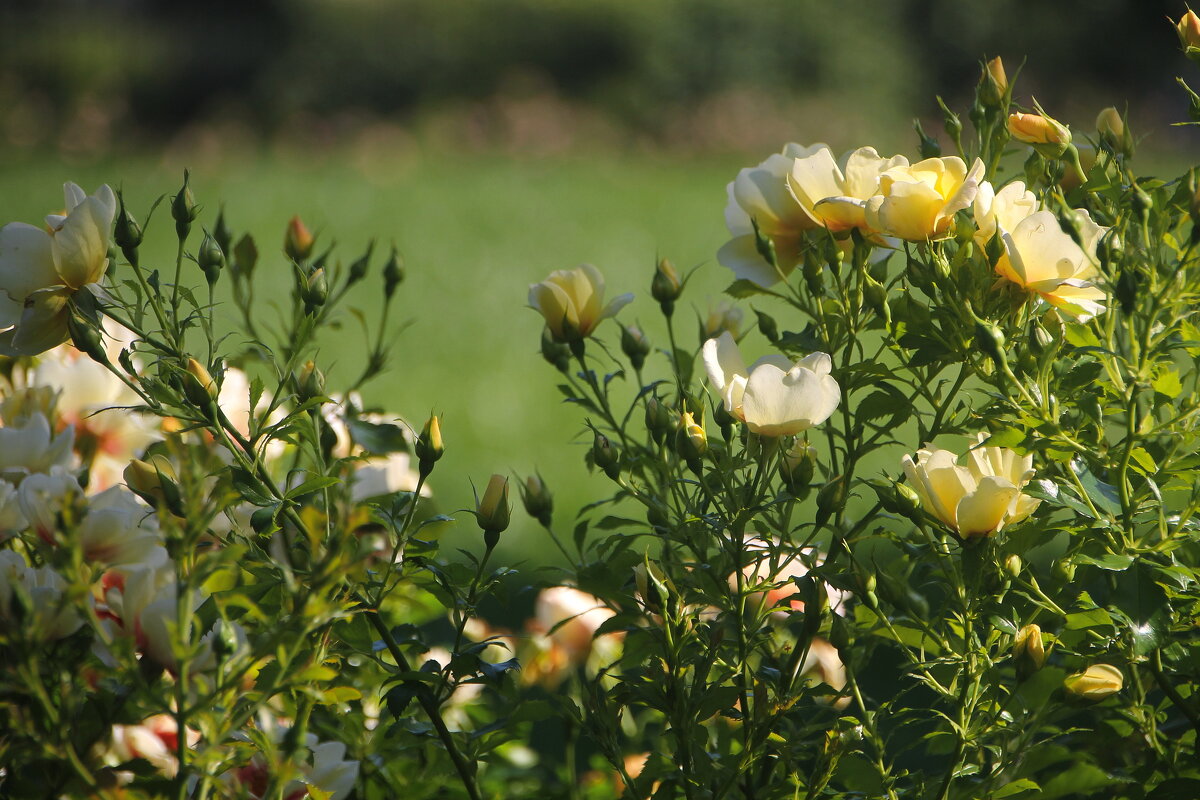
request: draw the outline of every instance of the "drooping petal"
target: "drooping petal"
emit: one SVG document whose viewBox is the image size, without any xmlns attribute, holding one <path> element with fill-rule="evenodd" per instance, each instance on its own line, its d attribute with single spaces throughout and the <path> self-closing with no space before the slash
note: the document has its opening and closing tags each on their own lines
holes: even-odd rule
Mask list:
<svg viewBox="0 0 1200 800">
<path fill-rule="evenodd" d="M 633 293 L 625 293 L 614 298 L 605 306 L 596 321 L 598 322 L 603 319 L 615 316 L 621 309 L 633 301 L 634 297 Z"/>
<path fill-rule="evenodd" d="M 67 321 L 70 312 L 67 303 L 70 291 L 60 285 L 36 291 L 27 298 L 21 318 L 16 327 L 0 335 L 0 354 L 12 357 L 37 355 L 63 343 L 69 336 Z"/>
</svg>

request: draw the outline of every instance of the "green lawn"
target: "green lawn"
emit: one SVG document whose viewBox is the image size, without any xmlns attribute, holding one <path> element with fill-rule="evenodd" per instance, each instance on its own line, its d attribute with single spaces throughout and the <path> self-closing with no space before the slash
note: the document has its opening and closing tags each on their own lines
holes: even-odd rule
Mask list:
<svg viewBox="0 0 1200 800">
<path fill-rule="evenodd" d="M 665 342 L 665 328 L 648 288 L 656 255 L 670 256 L 681 268 L 701 265 L 676 316 L 683 345 L 697 344 L 695 316 L 731 279 L 713 258 L 723 239 L 724 185 L 744 163 L 732 158 L 669 161 L 653 156 L 522 158 L 476 154 L 394 158 L 365 168 L 348 158 L 245 157 L 193 169 L 193 188 L 203 210 L 200 223 L 211 226 L 221 202 L 235 232 L 252 231 L 263 254 L 258 277 L 264 318 L 274 319 L 268 286 L 286 287 L 290 276 L 280 249 L 286 221 L 297 213 L 327 242 L 336 238 L 343 259 L 355 259 L 373 236 L 385 245 L 394 240 L 405 256 L 408 277 L 401 288 L 398 319 L 412 323 L 399 334 L 391 371 L 368 387 L 366 397 L 419 425 L 431 410 L 442 415 L 447 451 L 432 480 L 440 510 L 450 513 L 471 504 L 470 480 L 482 488 L 493 470 L 522 476 L 539 468 L 556 494 L 558 527 L 569 529 L 575 508 L 609 490 L 608 479 L 585 471 L 581 419 L 575 408 L 560 402 L 555 372 L 538 354 L 541 318 L 526 306 L 527 286 L 554 270 L 590 261 L 606 273 L 612 294 L 631 291 L 639 295 L 619 319 L 641 322 L 656 345 Z M 74 179 L 90 192 L 101 182 L 122 186 L 139 220 L 157 194 L 177 191 L 184 163 L 123 160 L 81 167 L 43 161 L 5 167 L 0 220 L 34 221 L 61 204 L 61 182 Z M 349 316 L 343 336 L 319 355 L 334 388 L 361 364 L 361 334 Z M 144 259 L 167 266 L 173 254 L 173 231 L 164 205 L 150 226 Z M 506 540 L 533 557 L 548 552 L 541 530 L 518 511 Z M 351 302 L 370 314 L 379 304 L 379 284 L 370 279 L 359 286 Z M 474 544 L 474 523 L 461 515 L 457 543 Z M 615 345 L 617 327 L 608 321 L 598 330 Z M 383 259 L 376 251 L 374 278 Z"/>
</svg>

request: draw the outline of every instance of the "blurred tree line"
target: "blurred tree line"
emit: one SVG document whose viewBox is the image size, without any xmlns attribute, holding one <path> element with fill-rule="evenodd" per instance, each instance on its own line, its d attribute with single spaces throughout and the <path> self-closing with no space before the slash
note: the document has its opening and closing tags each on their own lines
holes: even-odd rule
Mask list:
<svg viewBox="0 0 1200 800">
<path fill-rule="evenodd" d="M 1182 2 L 1110 0 L 1063 2 L 927 0 L 422 0 L 212 0 L 188 3 L 123 0 L 10 0 L 0 6 L 0 144 L 38 146 L 67 131 L 75 138 L 169 137 L 187 126 L 233 115 L 254 133 L 273 135 L 302 119 L 357 111 L 405 121 L 454 105 L 534 90 L 591 109 L 621 128 L 652 138 L 680 134 L 676 120 L 723 93 L 753 91 L 782 105 L 820 95 L 878 116 L 935 115 L 931 86 L 955 98 L 967 96 L 983 56 L 1003 55 L 1011 73 L 1027 57 L 1019 99 L 1032 93 L 1061 116 L 1114 103 L 1170 120 L 1185 114 L 1172 77 L 1186 68 L 1166 19 L 1184 12 Z"/>
</svg>

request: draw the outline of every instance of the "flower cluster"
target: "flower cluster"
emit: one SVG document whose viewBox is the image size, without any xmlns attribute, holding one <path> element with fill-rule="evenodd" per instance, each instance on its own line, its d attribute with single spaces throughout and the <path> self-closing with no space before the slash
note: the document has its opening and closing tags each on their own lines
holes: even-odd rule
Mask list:
<svg viewBox="0 0 1200 800">
<path fill-rule="evenodd" d="M 1104 311 L 1105 292 L 1095 284 L 1099 276 L 1096 246 L 1107 229 L 1095 224 L 1085 210 L 1075 211 L 1078 240 L 1065 233 L 1054 214 L 1043 208 L 1020 180 L 997 187 L 985 178 L 983 162 L 977 158 L 969 165 L 957 156 L 930 158 L 911 164 L 905 156 L 882 157 L 872 148 L 864 146 L 836 160 L 828 146 L 821 144 L 806 148 L 792 143 L 757 166 L 742 170 L 727 188 L 726 224 L 733 238 L 718 252 L 718 260 L 739 278 L 768 288 L 784 280 L 823 233 L 848 246 L 847 231 L 857 230 L 883 253 L 902 242 L 932 243 L 958 234 L 958 215 L 970 213 L 975 225 L 974 237 L 982 246 L 997 236 L 1002 247 L 992 267 L 996 275 L 1082 321 Z M 1041 115 L 1015 115 L 1014 130 L 1023 131 L 1033 125 L 1026 117 L 1050 123 Z M 770 241 L 769 251 L 764 251 L 760 238 Z M 1032 134 L 1020 134 L 1023 140 L 1033 142 Z"/>
</svg>

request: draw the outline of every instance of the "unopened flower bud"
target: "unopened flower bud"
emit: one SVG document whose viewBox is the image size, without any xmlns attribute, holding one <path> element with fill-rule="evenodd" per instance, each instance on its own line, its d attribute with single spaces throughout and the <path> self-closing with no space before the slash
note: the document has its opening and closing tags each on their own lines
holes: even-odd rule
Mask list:
<svg viewBox="0 0 1200 800">
<path fill-rule="evenodd" d="M 422 430 L 414 446 L 414 452 L 418 460 L 419 475 L 427 476 L 432 472 L 434 465 L 442 456 L 445 450 L 440 425 L 440 418 L 436 415 L 431 415 Z"/>
<path fill-rule="evenodd" d="M 975 327 L 975 342 L 980 351 L 991 358 L 996 364 L 1001 370 L 1008 360 L 1005 350 L 1005 337 L 1002 330 L 994 323 L 990 321 L 976 318 Z"/>
<path fill-rule="evenodd" d="M 1017 554 L 1012 554 L 1005 559 L 1004 566 L 1005 572 L 1010 576 L 1014 578 L 1019 577 L 1023 566 L 1022 559 Z"/>
<path fill-rule="evenodd" d="M 752 217 L 751 222 L 755 238 L 755 245 L 758 253 L 772 268 L 777 267 L 777 256 L 775 246 L 773 242 L 767 235 L 763 233 L 759 227 L 756 219 Z"/>
<path fill-rule="evenodd" d="M 645 424 L 655 444 L 661 444 L 665 436 L 674 429 L 670 419 L 671 413 L 656 397 L 652 396 L 646 399 L 645 410 Z"/>
<path fill-rule="evenodd" d="M 651 347 L 643 332 L 635 325 L 626 326 L 622 325 L 621 345 L 622 351 L 630 361 L 632 367 L 636 370 L 640 370 L 644 364 Z"/>
<path fill-rule="evenodd" d="M 560 371 L 565 373 L 570 369 L 570 346 L 556 340 L 548 327 L 544 327 L 541 339 L 541 353 L 544 359 Z"/>
<path fill-rule="evenodd" d="M 213 229 L 212 234 L 218 245 L 223 253 L 230 253 L 233 245 L 232 239 L 233 235 L 228 226 L 224 212 L 224 207 L 222 206 L 219 211 L 217 219 Z"/>
<path fill-rule="evenodd" d="M 1002 107 L 1005 103 L 1005 99 L 1008 95 L 1009 85 L 1004 65 L 1001 58 L 997 56 L 986 63 L 979 86 L 979 98 L 985 105 L 993 107 Z"/>
<path fill-rule="evenodd" d="M 923 159 L 940 157 L 942 152 L 942 148 L 937 140 L 931 137 L 925 132 L 920 119 L 914 119 L 913 123 L 913 127 L 918 136 L 918 152 Z"/>
<path fill-rule="evenodd" d="M 295 380 L 298 398 L 302 403 L 325 394 L 325 377 L 322 371 L 317 368 L 313 360 L 308 360 L 296 375 Z"/>
<path fill-rule="evenodd" d="M 551 523 L 553 507 L 552 496 L 541 477 L 535 474 L 529 476 L 520 488 L 522 501 L 527 513 L 545 527 L 549 527 Z"/>
<path fill-rule="evenodd" d="M 1123 676 L 1120 670 L 1110 665 L 1104 664 L 1095 664 L 1083 671 L 1067 677 L 1064 681 L 1063 687 L 1068 694 L 1085 702 L 1098 702 L 1120 691 L 1123 687 Z"/>
<path fill-rule="evenodd" d="M 743 310 L 727 300 L 722 300 L 715 303 L 710 304 L 709 313 L 700 326 L 700 340 L 705 341 L 711 338 L 715 338 L 727 330 L 735 339 L 739 337 L 744 316 Z"/>
<path fill-rule="evenodd" d="M 1029 113 L 1015 112 L 1009 115 L 1007 124 L 1010 135 L 1018 141 L 1029 144 L 1041 155 L 1049 159 L 1058 159 L 1064 156 L 1072 142 L 1071 133 L 1066 126 L 1044 113 L 1034 101 L 1039 113 Z"/>
<path fill-rule="evenodd" d="M 847 495 L 846 482 L 842 476 L 837 476 L 823 486 L 819 491 L 816 498 L 817 512 L 815 518 L 816 525 L 819 529 L 835 514 L 845 506 Z"/>
<path fill-rule="evenodd" d="M 596 431 L 591 452 L 593 463 L 607 475 L 611 480 L 617 480 L 620 474 L 619 455 L 617 450 L 606 436 Z"/>
<path fill-rule="evenodd" d="M 1097 114 L 1096 127 L 1100 143 L 1115 153 L 1128 157 L 1132 156 L 1133 146 L 1132 137 L 1119 111 L 1114 107 L 1107 107 Z"/>
<path fill-rule="evenodd" d="M 887 291 L 883 284 L 868 273 L 863 274 L 863 300 L 867 306 L 882 318 L 886 327 L 891 328 L 891 315 Z"/>
<path fill-rule="evenodd" d="M 196 204 L 190 188 L 190 171 L 184 170 L 184 184 L 172 200 L 171 212 L 176 224 L 177 237 L 182 241 L 186 239 L 190 231 L 191 224 L 199 214 L 199 208 Z"/>
<path fill-rule="evenodd" d="M 162 508 L 179 517 L 185 516 L 176 472 L 168 459 L 161 455 L 154 455 L 147 461 L 133 459 L 124 471 L 123 476 L 128 488 L 142 498 L 152 507 L 157 509 Z"/>
<path fill-rule="evenodd" d="M 127 210 L 122 193 L 118 191 L 119 208 L 114 229 L 114 242 L 118 246 L 128 262 L 136 267 L 138 263 L 138 249 L 143 239 L 143 230 L 132 215 Z"/>
<path fill-rule="evenodd" d="M 315 239 L 298 215 L 294 215 L 289 222 L 286 230 L 284 242 L 284 253 L 295 262 L 304 262 L 311 254 L 315 243 Z"/>
<path fill-rule="evenodd" d="M 368 244 L 366 252 L 351 264 L 348 269 L 347 286 L 353 285 L 365 278 L 369 267 L 369 261 L 374 249 L 374 240 Z"/>
<path fill-rule="evenodd" d="M 661 613 L 665 602 L 674 588 L 671 582 L 659 566 L 653 562 L 647 560 L 634 567 L 634 575 L 636 591 L 646 611 L 653 613 Z"/>
<path fill-rule="evenodd" d="M 188 400 L 194 404 L 203 407 L 217 399 L 219 392 L 219 388 L 205 366 L 194 358 L 188 358 L 185 368 L 185 374 L 182 379 L 184 393 Z"/>
<path fill-rule="evenodd" d="M 777 324 L 774 318 L 768 314 L 760 310 L 755 309 L 755 313 L 757 317 L 758 329 L 767 340 L 772 343 L 776 342 L 779 338 L 779 333 Z"/>
<path fill-rule="evenodd" d="M 222 269 L 225 265 L 225 254 L 215 238 L 206 231 L 197 256 L 197 262 L 204 273 L 210 286 L 216 283 Z"/>
<path fill-rule="evenodd" d="M 307 275 L 301 287 L 300 293 L 306 307 L 306 313 L 312 313 L 325 304 L 328 294 L 328 284 L 323 267 L 314 270 Z"/>
<path fill-rule="evenodd" d="M 1021 628 L 1014 639 L 1013 648 L 1013 654 L 1018 680 L 1024 681 L 1043 666 L 1046 657 L 1041 628 L 1035 624 L 1029 624 Z"/>
<path fill-rule="evenodd" d="M 385 264 L 383 271 L 385 294 L 386 299 L 393 296 L 396 289 L 404 279 L 403 260 L 395 247 L 393 246 L 388 260 Z"/>
<path fill-rule="evenodd" d="M 671 316 L 674 309 L 674 304 L 682 292 L 683 284 L 675 267 L 669 259 L 663 258 L 658 262 L 651 286 L 651 295 L 659 304 L 665 316 Z"/>
<path fill-rule="evenodd" d="M 812 447 L 806 439 L 797 438 L 788 450 L 782 454 L 782 470 L 784 478 L 793 491 L 802 495 L 806 496 L 814 474 L 817 461 L 816 448 Z"/>
<path fill-rule="evenodd" d="M 67 311 L 67 327 L 73 345 L 90 358 L 100 364 L 107 364 L 109 360 L 102 341 L 97 325 L 81 316 L 73 311 Z"/>
<path fill-rule="evenodd" d="M 485 534 L 485 544 L 490 549 L 496 545 L 499 533 L 503 532 L 509 525 L 511 511 L 508 501 L 508 478 L 499 474 L 493 474 L 482 498 L 478 502 L 475 513 L 478 524 Z"/>
<path fill-rule="evenodd" d="M 676 435 L 676 448 L 679 455 L 691 465 L 706 453 L 708 449 L 707 435 L 702 425 L 697 423 L 692 413 L 684 411 L 680 418 L 680 425 Z"/>
<path fill-rule="evenodd" d="M 1180 19 L 1175 27 L 1181 46 L 1188 57 L 1193 60 L 1200 60 L 1200 19 L 1195 12 L 1189 9 Z"/>
</svg>

